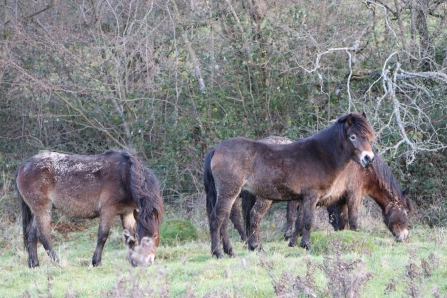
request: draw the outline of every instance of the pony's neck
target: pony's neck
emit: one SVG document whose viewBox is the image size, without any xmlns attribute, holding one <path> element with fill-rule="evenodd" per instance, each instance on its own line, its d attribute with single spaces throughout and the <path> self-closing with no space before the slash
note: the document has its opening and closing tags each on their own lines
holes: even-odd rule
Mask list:
<svg viewBox="0 0 447 298">
<path fill-rule="evenodd" d="M 395 196 L 399 197 L 398 196 L 397 190 L 392 189 L 393 185 L 388 182 L 385 186 L 384 182 L 377 175 L 377 173 L 372 173 L 369 181 L 368 182 L 368 189 L 367 193 L 379 206 L 384 213 L 387 206 L 390 202 L 396 202 Z"/>
<path fill-rule="evenodd" d="M 349 144 L 346 143 L 346 137 L 343 130 L 336 125 L 343 125 L 341 124 L 335 124 L 322 130 L 310 137 L 313 140 L 318 143 L 320 149 L 327 152 L 328 156 L 334 156 L 327 162 L 330 162 L 334 168 L 344 169 L 349 163 L 352 159 L 352 155 L 348 147 Z"/>
<path fill-rule="evenodd" d="M 382 188 L 374 188 L 374 190 L 373 191 L 369 191 L 368 194 L 379 206 L 381 208 L 382 212 L 385 212 L 387 206 L 390 201 L 391 203 L 392 199 L 390 193 L 386 190 Z"/>
</svg>

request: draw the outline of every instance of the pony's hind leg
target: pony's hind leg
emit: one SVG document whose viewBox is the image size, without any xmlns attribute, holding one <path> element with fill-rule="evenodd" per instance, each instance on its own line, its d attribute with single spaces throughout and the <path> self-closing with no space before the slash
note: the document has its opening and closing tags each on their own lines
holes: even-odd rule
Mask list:
<svg viewBox="0 0 447 298">
<path fill-rule="evenodd" d="M 35 217 L 37 228 L 37 238 L 39 239 L 51 260 L 59 263 L 60 261 L 57 255 L 52 246 L 51 241 L 51 214 L 52 204 L 48 203 L 46 207 L 39 210 L 39 214 L 35 213 Z"/>
<path fill-rule="evenodd" d="M 211 240 L 211 251 L 212 255 L 214 255 L 219 259 L 223 257 L 223 255 L 220 247 L 221 235 L 220 231 L 221 229 L 222 224 L 213 213 L 212 211 L 209 217 L 209 221 Z"/>
<path fill-rule="evenodd" d="M 225 251 L 228 254 L 232 255 L 232 249 L 228 234 L 227 224 L 231 210 L 233 204 L 236 199 L 239 192 L 238 192 L 230 198 L 232 199 L 226 199 L 222 197 L 219 197 L 216 204 L 213 209 L 210 213 L 209 217 L 209 221 L 211 238 L 211 248 L 212 254 L 216 256 L 219 259 L 223 257 L 223 255 L 220 247 L 221 245 L 221 238 L 224 245 Z"/>
<path fill-rule="evenodd" d="M 272 203 L 272 200 L 266 200 L 258 198 L 250 212 L 250 220 L 251 224 L 249 234 L 248 242 L 248 246 L 250 250 L 257 250 L 255 249 L 261 250 L 262 248 L 260 240 L 260 233 L 259 229 L 261 221 L 265 214 L 269 209 Z"/>
<path fill-rule="evenodd" d="M 229 241 L 228 226 L 229 218 L 225 218 L 222 224 L 221 231 L 221 238 L 224 252 L 231 257 L 235 257 L 236 255 L 233 250 L 230 240 Z"/>
<path fill-rule="evenodd" d="M 234 226 L 238 232 L 243 242 L 246 242 L 247 238 L 246 233 L 243 227 L 241 215 L 241 207 L 239 203 L 240 202 L 235 202 L 232 207 L 230 215 L 230 219 Z"/>
</svg>

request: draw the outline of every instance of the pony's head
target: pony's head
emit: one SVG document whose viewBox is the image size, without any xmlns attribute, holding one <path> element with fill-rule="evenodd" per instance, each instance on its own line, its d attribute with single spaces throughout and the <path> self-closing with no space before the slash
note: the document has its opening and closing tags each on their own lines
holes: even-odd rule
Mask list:
<svg viewBox="0 0 447 298">
<path fill-rule="evenodd" d="M 136 237 L 139 239 L 143 239 L 144 237 L 151 238 L 155 245 L 158 247 L 160 242 L 159 229 L 160 223 L 161 225 L 161 220 L 159 215 L 159 211 L 155 208 L 151 210 L 143 209 L 138 210 L 140 211 L 134 210 L 134 217 L 136 221 Z M 142 203 L 140 206 L 144 206 Z"/>
<path fill-rule="evenodd" d="M 160 241 L 159 229 L 160 223 L 159 211 L 155 207 L 152 211 L 148 211 L 147 207 L 144 203 L 140 203 L 140 211 L 134 210 L 134 217 L 136 221 L 135 235 L 132 237 L 126 229 L 124 234 L 125 240 L 128 250 L 128 259 L 132 266 L 149 266 L 153 264 L 156 254 L 156 250 L 159 245 Z"/>
<path fill-rule="evenodd" d="M 135 238 L 130 234 L 128 230 L 124 230 L 124 241 L 127 248 L 127 258 L 131 265 L 135 267 L 140 266 L 149 266 L 153 264 L 156 252 L 157 245 L 154 243 L 153 238 L 145 237 L 142 238 L 138 245 Z"/>
<path fill-rule="evenodd" d="M 359 163 L 363 168 L 369 167 L 372 163 L 374 159 L 374 154 L 371 147 L 370 142 L 375 139 L 375 134 L 373 130 L 367 121 L 365 113 L 361 114 L 357 113 L 350 113 L 339 118 L 338 123 L 344 123 L 344 130 L 349 140 L 351 147 L 351 151 L 353 155 L 355 161 Z"/>
<path fill-rule="evenodd" d="M 159 227 L 162 221 L 163 215 L 163 202 L 159 188 L 159 182 L 153 171 L 147 168 L 143 167 L 141 163 L 133 156 L 129 155 L 132 165 L 130 170 L 131 176 L 130 191 L 139 210 L 134 210 L 133 214 L 136 222 L 135 235 L 131 235 L 134 239 L 128 238 L 133 241 L 134 253 L 138 253 L 138 260 L 129 256 L 129 260 L 132 265 L 151 265 L 155 257 L 156 250 L 160 242 Z"/>
<path fill-rule="evenodd" d="M 386 207 L 383 213 L 384 222 L 395 238 L 395 240 L 399 242 L 404 240 L 409 236 L 409 231 L 408 212 L 412 212 L 413 208 L 411 203 L 407 196 L 407 190 L 401 192 L 401 198 L 391 201 Z"/>
</svg>

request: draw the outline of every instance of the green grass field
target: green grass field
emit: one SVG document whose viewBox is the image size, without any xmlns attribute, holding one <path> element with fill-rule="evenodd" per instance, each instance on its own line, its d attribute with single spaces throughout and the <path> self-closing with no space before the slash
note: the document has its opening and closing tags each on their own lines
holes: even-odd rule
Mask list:
<svg viewBox="0 0 447 298">
<path fill-rule="evenodd" d="M 117 220 L 104 250 L 102 268 L 93 268 L 90 264 L 96 241 L 97 220 L 80 223 L 83 228 L 70 228 L 70 221 L 66 218 L 65 230 L 54 230 L 52 234 L 53 242 L 62 264 L 51 262 L 39 243 L 40 267 L 33 269 L 27 268 L 27 255 L 23 248 L 20 222 L 1 224 L 0 281 L 0 297 L 271 297 L 277 295 L 283 297 L 387 297 L 443 297 L 447 295 L 447 228 L 413 227 L 408 241 L 401 243 L 394 242 L 392 235 L 378 219 L 370 219 L 359 232 L 346 231 L 334 233 L 328 224 L 317 224 L 316 231 L 312 233 L 312 249 L 307 251 L 297 247 L 291 248 L 282 239 L 282 226 L 277 217 L 271 216 L 263 222 L 262 232 L 264 253 L 249 252 L 232 228 L 232 242 L 238 257 L 218 260 L 210 256 L 210 244 L 206 221 L 192 221 L 198 229 L 198 240 L 160 245 L 154 266 L 144 268 L 132 268 L 126 260 L 126 252 L 121 238 L 122 230 Z"/>
</svg>

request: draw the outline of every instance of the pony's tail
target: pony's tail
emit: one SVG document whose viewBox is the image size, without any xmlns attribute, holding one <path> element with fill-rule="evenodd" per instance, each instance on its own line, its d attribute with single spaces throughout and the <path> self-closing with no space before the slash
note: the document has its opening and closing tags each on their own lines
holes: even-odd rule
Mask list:
<svg viewBox="0 0 447 298">
<path fill-rule="evenodd" d="M 251 210 L 255 204 L 257 199 L 257 197 L 248 191 L 244 190 L 240 192 L 240 196 L 242 199 L 242 214 L 243 214 L 246 233 L 248 235 L 250 235 L 251 219 L 250 214 Z"/>
<path fill-rule="evenodd" d="M 217 195 L 214 178 L 212 173 L 211 166 L 211 160 L 214 155 L 214 149 L 213 149 L 206 154 L 204 162 L 204 184 L 206 195 L 206 205 L 208 216 L 209 217 L 210 217 L 217 200 Z"/>
<path fill-rule="evenodd" d="M 15 174 L 15 187 L 21 208 L 22 214 L 22 221 L 23 241 L 24 247 L 27 248 L 28 236 L 28 230 L 31 223 L 32 225 L 33 218 L 34 216 L 31 210 L 24 200 L 17 185 L 17 181 L 18 173 L 20 169 L 18 169 Z"/>
</svg>

